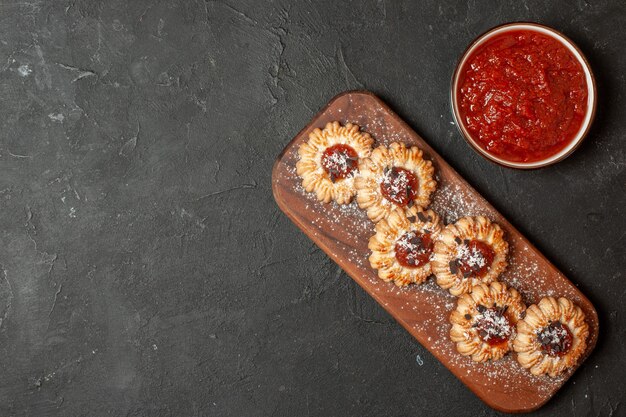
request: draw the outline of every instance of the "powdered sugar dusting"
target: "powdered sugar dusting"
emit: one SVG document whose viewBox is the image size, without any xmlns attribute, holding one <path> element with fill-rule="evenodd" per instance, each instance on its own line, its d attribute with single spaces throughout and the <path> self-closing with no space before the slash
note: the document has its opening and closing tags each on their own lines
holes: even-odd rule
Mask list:
<svg viewBox="0 0 626 417">
<path fill-rule="evenodd" d="M 465 188 L 458 183 L 450 183 L 439 180 L 438 188 L 434 195 L 431 207 L 441 215 L 445 223 L 453 223 L 462 217 L 469 216 L 489 216 L 490 213 L 480 204 L 474 199 L 467 195 Z"/>
<path fill-rule="evenodd" d="M 474 248 L 470 248 L 468 244 L 461 244 L 457 245 L 456 258 L 461 259 L 472 269 L 480 269 L 484 267 L 486 263 L 486 261 L 479 249 Z"/>
<path fill-rule="evenodd" d="M 456 306 L 457 299 L 439 287 L 431 276 L 424 284 L 399 288 L 391 282 L 383 282 L 369 264 L 368 240 L 375 232 L 375 227 L 355 202 L 347 205 L 321 204 L 312 193 L 306 193 L 295 171 L 298 142 L 287 151 L 280 168 L 281 180 L 291 185 L 289 191 L 297 195 L 288 213 L 304 226 L 304 231 L 322 242 L 322 249 L 345 269 L 349 265 L 349 274 L 384 307 L 389 311 L 438 358 L 460 378 L 471 386 L 475 380 L 495 391 L 508 392 L 513 397 L 518 395 L 519 386 L 532 387 L 538 392 L 536 405 L 543 402 L 572 374 L 570 370 L 556 378 L 534 376 L 520 366 L 511 354 L 499 361 L 479 363 L 459 354 L 449 336 L 450 329 L 449 316 Z M 519 290 L 526 303 L 537 302 L 539 296 L 554 294 L 549 269 L 543 264 L 545 260 L 534 252 L 523 238 L 507 235 L 510 245 L 509 266 L 500 279 Z M 438 186 L 429 207 L 439 213 L 445 223 L 452 223 L 462 217 L 482 215 L 496 221 L 500 218 L 498 213 L 462 182 L 451 176 L 447 177 L 438 173 Z M 403 125 L 393 125 L 393 120 L 383 117 L 384 109 L 373 111 L 353 103 L 344 108 L 344 113 L 327 111 L 317 124 L 321 126 L 331 120 L 356 123 L 376 139 L 377 145 L 400 141 L 410 144 L 412 140 Z M 505 333 L 514 330 L 496 317 L 484 317 Z M 570 296 L 568 288 L 560 289 L 558 295 Z M 485 259 L 476 257 L 474 261 L 478 264 Z M 346 114 L 356 115 L 347 121 Z M 304 140 L 308 131 L 299 138 Z"/>
<path fill-rule="evenodd" d="M 503 311 L 495 308 L 486 308 L 483 306 L 479 313 L 475 318 L 474 324 L 479 330 L 480 337 L 485 341 L 500 339 L 507 340 L 513 336 L 514 330 Z"/>
</svg>

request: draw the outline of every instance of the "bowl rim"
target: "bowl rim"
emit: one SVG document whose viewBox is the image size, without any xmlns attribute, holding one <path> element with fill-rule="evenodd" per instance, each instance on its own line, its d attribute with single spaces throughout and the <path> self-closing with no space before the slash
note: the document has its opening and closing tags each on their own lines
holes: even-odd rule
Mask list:
<svg viewBox="0 0 626 417">
<path fill-rule="evenodd" d="M 569 38 L 554 28 L 534 22 L 518 21 L 498 25 L 478 35 L 467 47 L 460 56 L 452 76 L 450 90 L 451 109 L 455 124 L 466 142 L 483 157 L 499 165 L 511 168 L 522 169 L 536 169 L 551 165 L 561 161 L 571 155 L 582 143 L 587 136 L 595 118 L 597 103 L 597 89 L 595 77 L 587 59 L 578 46 Z M 588 97 L 588 106 L 583 124 L 572 141 L 559 152 L 544 159 L 531 162 L 513 162 L 493 155 L 476 143 L 462 121 L 457 101 L 457 87 L 461 70 L 470 54 L 479 46 L 498 33 L 517 29 L 524 29 L 538 32 L 551 37 L 562 43 L 572 53 L 582 66 L 587 81 Z"/>
</svg>

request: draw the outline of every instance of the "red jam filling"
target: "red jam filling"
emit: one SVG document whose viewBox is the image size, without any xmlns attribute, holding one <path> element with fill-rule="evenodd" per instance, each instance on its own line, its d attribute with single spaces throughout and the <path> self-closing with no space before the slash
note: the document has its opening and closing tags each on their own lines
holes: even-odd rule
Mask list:
<svg viewBox="0 0 626 417">
<path fill-rule="evenodd" d="M 457 95 L 462 121 L 477 144 L 493 155 L 512 162 L 532 162 L 542 160 L 558 153 L 572 141 L 580 129 L 587 111 L 588 88 L 584 71 L 580 63 L 567 47 L 552 37 L 532 31 L 522 30 L 507 32 L 497 35 L 473 52 L 461 70 Z"/>
<path fill-rule="evenodd" d="M 410 206 L 413 201 L 417 196 L 418 188 L 419 184 L 416 175 L 410 171 L 399 167 L 393 167 L 393 168 L 386 170 L 380 185 L 383 196 L 388 200 L 400 206 Z"/>
<path fill-rule="evenodd" d="M 474 276 L 477 277 L 484 277 L 489 270 L 495 257 L 495 253 L 491 246 L 479 240 L 468 240 L 462 241 L 457 238 L 458 249 L 457 250 L 457 258 L 450 263 L 451 273 L 456 274 L 459 270 L 464 277 Z"/>
<path fill-rule="evenodd" d="M 358 168 L 358 154 L 353 148 L 348 145 L 342 144 L 337 144 L 327 148 L 323 153 L 321 159 L 322 166 L 327 173 L 332 181 L 345 178 Z"/>
<path fill-rule="evenodd" d="M 511 323 L 505 313 L 507 309 L 506 306 L 502 308 L 495 307 L 491 308 L 486 308 L 485 306 L 479 305 L 477 307 L 479 314 L 476 318 L 473 326 L 478 330 L 479 337 L 486 343 L 491 346 L 497 346 L 506 343 L 512 335 L 513 329 Z"/>
<path fill-rule="evenodd" d="M 567 326 L 565 326 L 559 321 L 553 321 L 537 333 L 537 339 L 541 345 L 541 348 L 543 352 L 551 356 L 562 356 L 568 353 L 572 346 L 573 341 L 573 337 Z"/>
<path fill-rule="evenodd" d="M 403 235 L 395 244 L 395 257 L 400 264 L 405 267 L 419 267 L 425 265 L 430 259 L 434 247 L 434 243 L 430 234 L 421 234 L 411 231 Z"/>
</svg>

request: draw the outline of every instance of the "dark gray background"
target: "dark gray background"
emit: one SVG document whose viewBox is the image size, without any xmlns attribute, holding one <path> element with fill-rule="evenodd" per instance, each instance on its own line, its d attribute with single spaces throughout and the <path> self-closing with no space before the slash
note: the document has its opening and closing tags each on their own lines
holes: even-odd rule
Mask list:
<svg viewBox="0 0 626 417">
<path fill-rule="evenodd" d="M 0 415 L 67 416 L 425 416 L 494 416 L 490 410 L 385 313 L 278 210 L 270 192 L 270 170 L 277 154 L 329 99 L 343 90 L 365 88 L 381 96 L 583 290 L 596 305 L 601 319 L 601 337 L 594 354 L 538 416 L 626 416 L 625 214 L 626 171 L 625 138 L 626 6 L 618 1 L 399 2 L 393 1 L 318 2 L 204 1 L 2 1 L 0 15 Z M 469 149 L 452 124 L 448 97 L 449 79 L 459 54 L 476 35 L 495 25 L 512 20 L 531 20 L 551 25 L 575 40 L 587 55 L 597 76 L 600 98 L 596 122 L 585 144 L 570 158 L 554 167 L 532 172 L 513 171 L 486 162 Z"/>
</svg>

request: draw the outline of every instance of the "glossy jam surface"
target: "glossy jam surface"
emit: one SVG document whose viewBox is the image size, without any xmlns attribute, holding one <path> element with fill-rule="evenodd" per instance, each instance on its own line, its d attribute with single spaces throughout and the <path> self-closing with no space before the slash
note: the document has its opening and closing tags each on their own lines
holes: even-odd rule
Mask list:
<svg viewBox="0 0 626 417">
<path fill-rule="evenodd" d="M 434 243 L 430 234 L 422 234 L 412 231 L 405 233 L 396 243 L 394 248 L 396 260 L 403 266 L 408 267 L 419 267 L 424 265 L 429 261 L 433 251 Z"/>
<path fill-rule="evenodd" d="M 573 337 L 567 326 L 565 326 L 559 321 L 553 321 L 543 328 L 537 333 L 537 339 L 541 346 L 543 352 L 551 356 L 563 356 L 570 350 L 573 342 Z"/>
<path fill-rule="evenodd" d="M 506 313 L 507 307 L 494 307 L 488 308 L 479 304 L 477 308 L 479 315 L 477 316 L 473 326 L 478 330 L 479 337 L 486 343 L 492 346 L 502 345 L 508 341 L 512 334 L 513 330 L 511 323 L 505 313 Z"/>
<path fill-rule="evenodd" d="M 464 277 L 474 276 L 475 277 L 483 277 L 489 270 L 495 257 L 495 253 L 490 245 L 478 240 L 467 240 L 461 241 L 459 240 L 457 250 L 456 267 Z"/>
<path fill-rule="evenodd" d="M 419 183 L 415 174 L 408 170 L 398 167 L 394 167 L 384 172 L 382 180 L 380 184 L 381 192 L 386 199 L 400 206 L 408 206 L 414 200 L 417 195 Z"/>
<path fill-rule="evenodd" d="M 332 181 L 345 178 L 358 168 L 358 154 L 353 148 L 348 145 L 342 144 L 337 144 L 327 148 L 323 153 L 321 159 L 322 166 L 329 176 Z"/>
<path fill-rule="evenodd" d="M 528 30 L 506 32 L 496 35 L 472 53 L 461 68 L 457 94 L 457 100 L 462 121 L 474 140 L 479 146 L 493 155 L 512 162 L 533 162 L 545 159 L 558 153 L 574 139 L 582 126 L 587 111 L 588 89 L 585 73 L 580 63 L 570 50 L 559 41 L 547 35 Z"/>
</svg>

